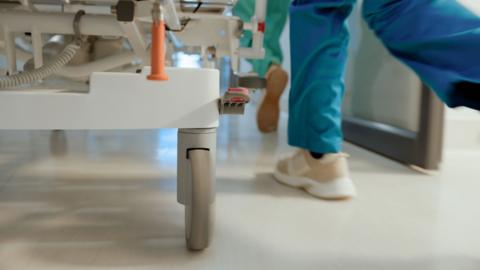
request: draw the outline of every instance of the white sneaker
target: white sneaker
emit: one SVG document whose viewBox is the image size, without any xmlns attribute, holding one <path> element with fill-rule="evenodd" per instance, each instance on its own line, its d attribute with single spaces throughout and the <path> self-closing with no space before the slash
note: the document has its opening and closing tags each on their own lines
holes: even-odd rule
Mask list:
<svg viewBox="0 0 480 270">
<path fill-rule="evenodd" d="M 277 164 L 274 174 L 274 176 L 278 182 L 297 188 L 302 188 L 312 195 L 324 199 L 333 200 L 353 198 L 356 194 L 354 185 L 349 175 L 348 163 L 346 159 L 347 155 L 343 153 L 326 154 L 320 159 L 314 159 L 307 150 L 300 149 L 293 156 L 280 160 Z"/>
</svg>

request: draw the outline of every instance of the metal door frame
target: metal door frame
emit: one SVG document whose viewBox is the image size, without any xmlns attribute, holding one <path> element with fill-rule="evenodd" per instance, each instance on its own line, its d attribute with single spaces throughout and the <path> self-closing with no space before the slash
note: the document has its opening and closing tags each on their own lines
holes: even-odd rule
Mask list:
<svg viewBox="0 0 480 270">
<path fill-rule="evenodd" d="M 349 116 L 343 118 L 343 128 L 345 140 L 349 142 L 402 163 L 410 165 L 414 165 L 427 170 L 438 170 L 442 159 L 444 116 L 444 105 L 434 93 L 426 86 L 422 84 L 419 88 L 421 92 L 421 101 L 420 120 L 418 132 L 416 132 L 396 127 L 391 125 Z"/>
</svg>

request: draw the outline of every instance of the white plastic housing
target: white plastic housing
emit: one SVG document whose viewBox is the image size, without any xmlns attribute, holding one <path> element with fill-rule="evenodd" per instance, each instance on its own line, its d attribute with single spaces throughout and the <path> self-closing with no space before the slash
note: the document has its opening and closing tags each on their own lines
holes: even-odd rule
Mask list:
<svg viewBox="0 0 480 270">
<path fill-rule="evenodd" d="M 169 77 L 169 81 L 150 81 L 146 79 L 147 68 L 141 74 L 119 73 L 93 73 L 90 82 L 90 91 L 86 93 L 71 92 L 63 90 L 30 90 L 0 91 L 0 129 L 27 129 L 31 130 L 74 129 L 145 129 L 168 128 L 213 128 L 218 127 L 219 112 L 218 108 L 219 92 L 219 71 L 212 69 L 167 68 L 167 73 Z"/>
</svg>

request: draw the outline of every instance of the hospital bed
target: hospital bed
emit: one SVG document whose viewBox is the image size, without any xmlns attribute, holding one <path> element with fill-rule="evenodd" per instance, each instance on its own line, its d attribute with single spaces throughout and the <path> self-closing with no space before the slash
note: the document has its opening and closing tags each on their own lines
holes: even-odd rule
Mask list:
<svg viewBox="0 0 480 270">
<path fill-rule="evenodd" d="M 156 1 L 110 0 L 0 0 L 0 129 L 37 130 L 146 129 L 178 128 L 177 200 L 185 206 L 185 226 L 187 247 L 192 250 L 202 250 L 210 244 L 214 200 L 216 131 L 221 113 L 241 114 L 249 100 L 247 88 L 262 88 L 265 81 L 254 76 L 239 76 L 237 87 L 230 88 L 221 98 L 219 86 L 219 71 L 214 68 L 217 60 L 225 56 L 231 57 L 231 72 L 238 75 L 238 62 L 241 57 L 256 59 L 264 57 L 263 38 L 266 0 L 257 0 L 255 14 L 250 22 L 245 23 L 230 13 L 235 0 L 162 0 Z M 201 56 L 201 68 L 168 67 L 168 56 L 180 48 L 195 48 Z M 239 39 L 244 31 L 253 31 L 252 47 L 240 48 Z"/>
</svg>

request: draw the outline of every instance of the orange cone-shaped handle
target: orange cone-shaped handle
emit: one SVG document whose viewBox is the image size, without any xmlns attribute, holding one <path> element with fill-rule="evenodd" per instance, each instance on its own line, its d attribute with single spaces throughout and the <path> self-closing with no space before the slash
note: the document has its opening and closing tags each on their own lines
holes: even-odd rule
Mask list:
<svg viewBox="0 0 480 270">
<path fill-rule="evenodd" d="M 163 20 L 162 20 L 152 22 L 152 34 L 151 57 L 151 74 L 147 76 L 147 80 L 153 80 L 164 81 L 169 79 L 165 71 L 165 24 Z"/>
</svg>

